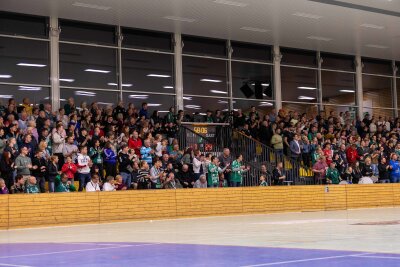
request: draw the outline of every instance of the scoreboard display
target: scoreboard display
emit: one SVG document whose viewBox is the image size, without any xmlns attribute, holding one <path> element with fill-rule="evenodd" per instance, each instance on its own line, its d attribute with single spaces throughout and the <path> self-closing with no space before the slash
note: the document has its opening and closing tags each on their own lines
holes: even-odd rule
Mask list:
<svg viewBox="0 0 400 267">
<path fill-rule="evenodd" d="M 202 123 L 181 123 L 191 131 L 186 131 L 186 139 L 188 143 L 193 144 L 197 144 L 200 150 L 207 152 L 213 151 L 216 141 L 218 128 L 225 125 L 225 124 Z"/>
</svg>

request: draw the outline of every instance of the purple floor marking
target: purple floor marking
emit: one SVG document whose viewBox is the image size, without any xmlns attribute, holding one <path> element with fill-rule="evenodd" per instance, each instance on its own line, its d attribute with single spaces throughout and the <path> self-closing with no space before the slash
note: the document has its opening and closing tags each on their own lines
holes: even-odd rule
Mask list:
<svg viewBox="0 0 400 267">
<path fill-rule="evenodd" d="M 193 266 L 197 267 L 204 266 L 273 266 L 288 267 L 292 266 L 301 267 L 340 267 L 382 267 L 400 266 L 400 254 L 369 253 L 366 257 L 355 257 L 346 255 L 354 255 L 365 254 L 361 252 L 337 251 L 323 250 L 251 247 L 198 245 L 143 243 L 75 243 L 71 244 L 65 243 L 43 243 L 33 244 L 22 243 L 18 244 L 0 244 L 0 267 L 9 264 L 13 266 L 25 266 L 46 267 L 55 266 L 59 267 L 84 266 L 150 266 L 154 267 Z M 392 258 L 381 258 L 383 257 L 394 257 Z M 370 258 L 375 256 L 380 258 Z"/>
</svg>

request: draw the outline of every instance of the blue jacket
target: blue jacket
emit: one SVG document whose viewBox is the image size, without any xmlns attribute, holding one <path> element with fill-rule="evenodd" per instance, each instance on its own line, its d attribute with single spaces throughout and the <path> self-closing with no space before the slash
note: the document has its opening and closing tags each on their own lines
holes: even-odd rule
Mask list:
<svg viewBox="0 0 400 267">
<path fill-rule="evenodd" d="M 141 158 L 143 160 L 150 164 L 152 163 L 152 157 L 150 153 L 150 152 L 152 149 L 153 148 L 143 146 L 140 150 Z"/>
<path fill-rule="evenodd" d="M 391 177 L 400 177 L 400 162 L 398 161 L 396 161 L 390 160 L 390 165 L 392 168 L 391 173 Z"/>
<path fill-rule="evenodd" d="M 104 162 L 107 163 L 112 164 L 116 164 L 117 159 L 117 155 L 116 154 L 112 149 L 108 148 L 104 150 Z"/>
</svg>

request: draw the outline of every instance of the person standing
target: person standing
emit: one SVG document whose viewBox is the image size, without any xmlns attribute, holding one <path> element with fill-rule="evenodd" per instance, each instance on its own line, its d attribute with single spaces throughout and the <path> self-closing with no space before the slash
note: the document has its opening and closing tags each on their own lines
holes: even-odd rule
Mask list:
<svg viewBox="0 0 400 267">
<path fill-rule="evenodd" d="M 52 135 L 52 149 L 53 155 L 55 155 L 59 157 L 59 168 L 63 166 L 64 162 L 64 156 L 63 154 L 65 142 L 65 131 L 62 123 L 58 123 L 60 124 L 57 124 L 56 128 Z"/>
<path fill-rule="evenodd" d="M 208 187 L 219 187 L 219 174 L 224 172 L 230 165 L 230 163 L 228 163 L 228 165 L 223 168 L 220 168 L 219 165 L 219 160 L 217 157 L 213 156 L 211 158 L 211 162 L 208 167 L 208 175 L 209 173 L 208 180 Z"/>
<path fill-rule="evenodd" d="M 220 167 L 224 170 L 222 173 L 224 179 L 224 183 L 225 185 L 229 185 L 231 178 L 231 166 L 233 161 L 229 148 L 224 148 L 223 150 L 223 154 L 218 157 L 219 163 L 220 163 Z"/>
<path fill-rule="evenodd" d="M 32 163 L 31 158 L 27 156 L 28 154 L 28 148 L 26 147 L 22 147 L 20 150 L 20 154 L 15 160 L 15 167 L 17 171 L 17 175 L 23 175 L 23 176 L 25 180 L 29 178 L 31 175 Z"/>
<path fill-rule="evenodd" d="M 48 183 L 48 188 L 50 193 L 54 193 L 55 191 L 55 182 L 56 178 L 59 174 L 58 167 L 58 157 L 54 155 L 52 156 L 51 157 L 49 163 L 47 167 Z"/>
<path fill-rule="evenodd" d="M 37 150 L 35 154 L 35 156 L 32 161 L 33 168 L 32 173 L 32 175 L 36 177 L 41 193 L 45 193 L 45 178 L 47 170 L 47 163 L 45 159 L 43 157 L 43 153 L 41 150 Z"/>
<path fill-rule="evenodd" d="M 84 146 L 80 148 L 80 152 L 77 156 L 77 172 L 79 180 L 79 191 L 82 191 L 83 189 L 90 180 L 91 178 L 90 170 L 92 163 L 91 159 L 90 158 L 87 154 L 87 148 L 88 147 Z"/>
<path fill-rule="evenodd" d="M 283 173 L 283 164 L 282 162 L 278 162 L 275 169 L 273 170 L 272 177 L 272 181 L 274 185 L 283 185 L 283 181 L 287 178 L 286 177 Z"/>
<path fill-rule="evenodd" d="M 128 145 L 124 145 L 121 147 L 121 151 L 118 156 L 119 170 L 119 172 L 122 177 L 123 183 L 126 187 L 128 189 L 130 188 L 132 183 L 133 161 L 135 159 L 136 155 L 133 149 L 129 149 Z"/>
<path fill-rule="evenodd" d="M 228 186 L 233 187 L 240 187 L 243 181 L 243 174 L 244 172 L 249 170 L 250 168 L 243 165 L 242 166 L 243 157 L 240 153 L 233 162 L 231 167 L 232 171 L 230 185 Z"/>
</svg>

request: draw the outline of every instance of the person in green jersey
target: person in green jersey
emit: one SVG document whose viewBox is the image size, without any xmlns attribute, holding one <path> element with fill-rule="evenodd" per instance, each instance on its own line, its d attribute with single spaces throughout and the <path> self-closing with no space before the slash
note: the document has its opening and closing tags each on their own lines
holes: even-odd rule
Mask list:
<svg viewBox="0 0 400 267">
<path fill-rule="evenodd" d="M 57 176 L 55 180 L 55 192 L 75 192 L 76 190 L 75 186 L 74 186 L 73 182 L 72 182 L 68 180 L 68 176 L 64 173 L 61 173 L 63 174 Z"/>
<path fill-rule="evenodd" d="M 334 162 L 332 162 L 326 173 L 327 182 L 331 184 L 339 184 L 340 182 L 341 181 L 339 172 L 336 167 Z"/>
<path fill-rule="evenodd" d="M 243 175 L 244 172 L 249 170 L 250 168 L 243 165 L 242 166 L 243 157 L 240 153 L 233 162 L 231 167 L 232 171 L 230 182 L 230 187 L 240 187 L 242 183 Z"/>
<path fill-rule="evenodd" d="M 220 161 L 219 163 L 218 157 L 214 156 L 211 157 L 211 162 L 208 166 L 208 187 L 218 187 L 219 185 L 219 174 L 224 172 L 230 165 L 229 162 L 223 169 L 219 167 Z"/>
<path fill-rule="evenodd" d="M 259 179 L 260 179 L 260 184 L 258 185 L 263 187 L 264 186 L 268 186 L 268 184 L 266 180 L 266 176 L 262 175 L 261 175 Z"/>
</svg>

